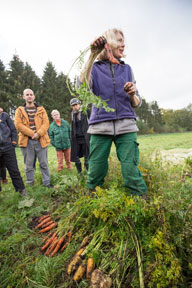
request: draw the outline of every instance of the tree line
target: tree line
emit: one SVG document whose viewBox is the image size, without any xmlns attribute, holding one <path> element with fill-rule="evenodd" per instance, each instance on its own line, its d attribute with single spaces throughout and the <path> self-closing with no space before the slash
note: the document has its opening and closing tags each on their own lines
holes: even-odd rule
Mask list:
<svg viewBox="0 0 192 288">
<path fill-rule="evenodd" d="M 43 75 L 41 78 L 37 76 L 35 72 L 27 62 L 25 63 L 20 59 L 18 55 L 13 55 L 13 57 L 9 64 L 9 68 L 5 68 L 4 62 L 0 60 L 0 105 L 13 119 L 14 117 L 15 111 L 18 106 L 23 104 L 22 93 L 24 89 L 29 88 L 33 90 L 35 94 L 37 103 L 44 106 L 51 121 L 51 111 L 55 109 L 59 110 L 62 118 L 63 118 L 70 122 L 70 118 L 71 108 L 69 104 L 71 96 L 66 83 L 67 76 L 62 73 L 57 73 L 56 69 L 52 62 L 47 62 L 43 71 Z M 177 110 L 167 109 L 160 109 L 157 102 L 155 101 L 149 103 L 144 99 L 142 99 L 142 106 L 138 109 L 135 110 L 138 118 L 137 123 L 141 134 L 156 133 L 164 133 L 177 132 L 192 131 L 192 104 L 190 104 L 185 108 Z"/>
</svg>

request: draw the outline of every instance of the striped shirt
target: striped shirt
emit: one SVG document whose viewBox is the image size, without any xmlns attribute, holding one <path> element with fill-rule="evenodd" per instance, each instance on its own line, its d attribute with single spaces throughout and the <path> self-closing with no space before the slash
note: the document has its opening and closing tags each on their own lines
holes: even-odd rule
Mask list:
<svg viewBox="0 0 192 288">
<path fill-rule="evenodd" d="M 36 128 L 34 118 L 37 111 L 37 110 L 36 106 L 32 107 L 26 107 L 26 111 L 28 115 L 29 121 L 29 125 L 30 129 L 34 130 L 35 132 L 36 130 Z"/>
</svg>

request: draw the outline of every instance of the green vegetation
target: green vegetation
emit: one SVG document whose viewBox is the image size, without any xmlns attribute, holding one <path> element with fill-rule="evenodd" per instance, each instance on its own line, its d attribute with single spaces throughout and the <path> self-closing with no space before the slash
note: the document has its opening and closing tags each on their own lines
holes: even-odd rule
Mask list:
<svg viewBox="0 0 192 288">
<path fill-rule="evenodd" d="M 152 162 L 149 155 L 157 149 L 189 148 L 191 143 L 192 133 L 139 136 L 141 155 L 140 169 L 144 175 L 148 188 L 147 200 L 137 197 L 131 197 L 128 192 L 123 186 L 120 167 L 113 150 L 110 156 L 110 168 L 104 186 L 97 189 L 93 196 L 88 196 L 87 189 L 85 185 L 87 177 L 85 171 L 80 177 L 76 172 L 75 168 L 71 171 L 65 169 L 58 175 L 57 170 L 56 151 L 50 146 L 48 155 L 52 181 L 55 186 L 53 190 L 41 186 L 41 175 L 38 164 L 36 170 L 36 182 L 34 187 L 27 187 L 30 198 L 35 200 L 27 207 L 22 207 L 21 203 L 22 199 L 19 194 L 14 191 L 9 178 L 9 184 L 3 186 L 0 196 L 0 284 L 1 288 L 46 287 L 52 288 L 59 287 L 65 288 L 82 287 L 89 287 L 89 282 L 85 278 L 77 285 L 67 273 L 67 266 L 79 248 L 81 242 L 85 236 L 89 234 L 89 244 L 83 253 L 85 258 L 93 257 L 95 266 L 111 277 L 114 287 L 129 288 L 147 287 L 152 288 L 173 287 L 177 288 L 192 287 L 192 207 L 191 203 L 192 183 L 192 159 L 187 159 L 184 165 L 170 166 L 162 165 L 161 160 L 157 158 Z M 48 211 L 57 222 L 59 234 L 66 233 L 72 228 L 73 234 L 70 243 L 62 253 L 58 253 L 53 257 L 47 257 L 40 252 L 42 237 L 36 230 L 30 228 L 29 224 L 35 216 L 39 216 Z M 17 154 L 20 170 L 24 178 L 23 156 L 17 147 Z"/>
</svg>

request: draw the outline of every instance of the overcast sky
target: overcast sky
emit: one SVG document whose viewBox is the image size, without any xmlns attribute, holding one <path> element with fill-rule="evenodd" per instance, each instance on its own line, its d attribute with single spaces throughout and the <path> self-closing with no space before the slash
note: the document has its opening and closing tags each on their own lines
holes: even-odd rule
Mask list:
<svg viewBox="0 0 192 288">
<path fill-rule="evenodd" d="M 47 61 L 52 61 L 58 73 L 63 72 L 67 74 L 73 62 L 86 47 L 98 36 L 108 29 L 116 27 L 122 29 L 125 35 L 126 43 L 126 56 L 125 61 L 130 64 L 133 69 L 137 83 L 137 87 L 141 95 L 147 102 L 156 101 L 161 108 L 179 109 L 185 107 L 192 101 L 192 0 L 78 0 L 0 0 L 0 57 L 7 69 L 14 54 L 18 55 L 23 62 L 28 62 L 36 73 L 41 77 Z"/>
</svg>

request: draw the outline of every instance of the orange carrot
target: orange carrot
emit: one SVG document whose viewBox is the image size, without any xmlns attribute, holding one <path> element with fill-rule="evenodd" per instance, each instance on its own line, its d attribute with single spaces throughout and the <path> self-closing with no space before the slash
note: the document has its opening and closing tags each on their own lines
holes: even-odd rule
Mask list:
<svg viewBox="0 0 192 288">
<path fill-rule="evenodd" d="M 45 253 L 46 256 L 49 256 L 52 251 L 53 251 L 56 246 L 58 242 L 58 238 L 56 237 L 54 241 L 53 241 L 51 245 L 47 250 Z"/>
<path fill-rule="evenodd" d="M 52 242 L 56 236 L 56 232 L 51 236 L 52 237 L 48 239 L 45 244 L 41 249 L 41 251 L 45 250 Z"/>
<path fill-rule="evenodd" d="M 55 222 L 51 220 L 51 221 L 48 222 L 42 225 L 41 228 L 44 228 L 54 223 Z"/>
<path fill-rule="evenodd" d="M 69 243 L 69 241 L 67 241 L 63 246 L 60 251 L 63 252 L 68 245 Z"/>
<path fill-rule="evenodd" d="M 37 229 L 43 226 L 43 225 L 51 220 L 51 217 L 49 217 L 43 220 L 36 226 L 35 225 L 35 229 Z"/>
<path fill-rule="evenodd" d="M 39 233 L 44 233 L 51 230 L 52 229 L 56 226 L 56 223 L 54 223 L 49 226 L 39 231 Z"/>
<path fill-rule="evenodd" d="M 64 237 L 61 237 L 57 243 L 57 244 L 54 250 L 50 256 L 52 257 L 57 253 L 65 239 Z"/>
<path fill-rule="evenodd" d="M 50 215 L 49 214 L 45 214 L 47 215 L 40 216 L 37 221 L 40 222 L 46 218 L 50 217 Z"/>
<path fill-rule="evenodd" d="M 51 235 L 55 232 L 54 231 L 50 231 L 52 232 L 49 232 L 49 234 L 43 238 L 42 243 L 46 241 L 50 236 L 53 236 Z"/>
<path fill-rule="evenodd" d="M 68 232 L 67 236 L 67 240 L 65 244 L 63 246 L 60 251 L 63 252 L 64 250 L 68 245 L 70 241 L 72 236 L 72 232 Z"/>
<path fill-rule="evenodd" d="M 114 63 L 115 64 L 119 64 L 119 62 L 113 55 L 110 45 L 107 43 L 105 44 L 105 48 L 107 55 L 107 56 L 110 62 Z"/>
</svg>

